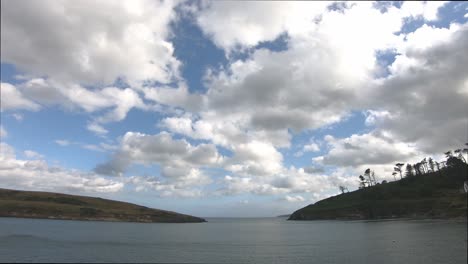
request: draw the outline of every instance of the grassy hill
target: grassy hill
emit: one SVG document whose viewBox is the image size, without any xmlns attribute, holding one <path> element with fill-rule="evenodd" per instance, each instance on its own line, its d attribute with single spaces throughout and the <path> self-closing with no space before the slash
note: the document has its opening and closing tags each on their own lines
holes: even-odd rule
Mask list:
<svg viewBox="0 0 468 264">
<path fill-rule="evenodd" d="M 384 183 L 331 197 L 305 207 L 294 212 L 288 220 L 353 219 L 376 219 L 399 218 L 467 218 L 467 195 L 463 190 L 463 183 L 467 180 L 468 166 L 462 162 L 454 166 L 445 168 L 439 171 L 405 178 L 394 182 Z"/>
<path fill-rule="evenodd" d="M 16 190 L 0 189 L 0 217 L 44 218 L 51 219 L 74 220 L 120 221 L 131 222 L 158 222 L 177 223 L 200 222 L 205 222 L 205 219 L 200 218 L 168 211 L 154 209 L 129 203 L 122 202 L 99 198 L 47 192 L 17 191 Z"/>
</svg>

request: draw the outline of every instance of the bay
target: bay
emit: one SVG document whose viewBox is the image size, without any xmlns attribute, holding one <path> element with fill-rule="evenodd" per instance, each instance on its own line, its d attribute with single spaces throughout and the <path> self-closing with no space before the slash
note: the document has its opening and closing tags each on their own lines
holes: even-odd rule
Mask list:
<svg viewBox="0 0 468 264">
<path fill-rule="evenodd" d="M 370 263 L 388 264 L 397 263 L 467 263 L 467 226 L 465 222 L 438 220 L 351 221 L 286 221 L 286 218 L 207 218 L 207 223 L 170 224 L 166 223 L 137 223 L 73 221 L 9 218 L 0 218 L 0 262 L 134 262 L 195 263 Z"/>
</svg>

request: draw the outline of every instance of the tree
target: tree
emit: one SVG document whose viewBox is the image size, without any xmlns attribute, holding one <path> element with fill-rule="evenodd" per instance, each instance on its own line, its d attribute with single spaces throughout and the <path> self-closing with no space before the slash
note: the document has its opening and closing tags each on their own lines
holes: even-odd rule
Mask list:
<svg viewBox="0 0 468 264">
<path fill-rule="evenodd" d="M 468 148 L 465 148 L 461 151 L 466 154 L 467 154 L 467 158 L 465 160 L 466 163 L 468 163 Z M 468 145 L 468 143 L 465 144 Z"/>
<path fill-rule="evenodd" d="M 414 173 L 416 175 L 422 174 L 421 173 L 421 171 L 419 169 L 419 165 L 420 167 L 419 163 L 415 163 L 414 165 L 413 163 Z"/>
<path fill-rule="evenodd" d="M 383 179 L 382 184 L 386 184 L 387 182 L 388 181 L 384 180 Z"/>
<path fill-rule="evenodd" d="M 347 191 L 347 188 L 343 186 L 340 185 L 339 188 L 342 193 L 346 193 L 344 192 Z"/>
<path fill-rule="evenodd" d="M 452 157 L 452 151 L 450 150 L 444 153 L 445 154 L 447 159 L 451 157 Z"/>
<path fill-rule="evenodd" d="M 398 174 L 398 173 L 394 171 L 392 174 L 396 182 L 396 176 L 394 176 Z"/>
<path fill-rule="evenodd" d="M 454 153 L 459 154 L 457 155 L 459 159 L 466 163 L 466 161 L 463 155 L 463 150 L 461 149 L 458 149 L 454 150 Z"/>
<path fill-rule="evenodd" d="M 360 184 L 359 188 L 361 189 L 366 187 L 366 183 L 365 179 L 361 174 L 359 177 L 360 181 Z"/>
<path fill-rule="evenodd" d="M 433 171 L 434 173 L 434 162 L 432 158 L 430 156 L 428 160 L 429 167 L 432 173 Z"/>
<path fill-rule="evenodd" d="M 396 165 L 395 170 L 399 172 L 400 173 L 400 177 L 402 180 L 402 171 L 401 169 L 404 165 L 404 163 L 399 163 L 395 164 L 395 167 Z"/>
<path fill-rule="evenodd" d="M 413 171 L 413 166 L 412 168 L 411 164 L 407 164 L 406 169 L 405 177 L 410 177 L 414 176 Z"/>
<path fill-rule="evenodd" d="M 372 183 L 372 177 L 370 168 L 369 168 L 365 170 L 364 175 L 366 177 L 367 177 L 369 185 L 370 186 L 374 185 Z"/>
<path fill-rule="evenodd" d="M 449 158 L 446 163 L 447 167 L 452 167 L 463 166 L 464 164 L 464 162 L 460 159 L 456 157 L 453 156 Z"/>
<path fill-rule="evenodd" d="M 427 163 L 426 158 L 425 158 L 420 162 L 422 171 L 423 175 L 424 174 L 428 172 Z"/>
<path fill-rule="evenodd" d="M 435 164 L 438 172 L 439 170 L 440 172 L 440 166 L 439 162 L 436 161 Z"/>
</svg>

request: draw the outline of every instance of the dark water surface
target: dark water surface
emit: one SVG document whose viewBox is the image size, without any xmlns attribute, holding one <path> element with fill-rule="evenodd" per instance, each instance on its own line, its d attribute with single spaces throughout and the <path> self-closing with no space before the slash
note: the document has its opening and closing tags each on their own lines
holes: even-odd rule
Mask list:
<svg viewBox="0 0 468 264">
<path fill-rule="evenodd" d="M 0 262 L 144 262 L 211 263 L 374 263 L 382 264 L 391 263 L 467 263 L 467 222 L 433 221 L 310 221 L 304 222 L 288 221 L 284 218 L 260 218 L 256 219 L 208 218 L 208 223 L 180 224 L 148 224 L 47 220 L 4 218 L 0 218 Z"/>
</svg>

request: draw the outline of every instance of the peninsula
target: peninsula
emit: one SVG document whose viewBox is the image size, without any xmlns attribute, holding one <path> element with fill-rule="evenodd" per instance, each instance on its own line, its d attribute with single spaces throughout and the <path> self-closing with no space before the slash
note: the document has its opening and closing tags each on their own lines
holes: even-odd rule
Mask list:
<svg viewBox="0 0 468 264">
<path fill-rule="evenodd" d="M 444 168 L 429 170 L 423 173 L 414 174 L 410 173 L 398 180 L 391 182 L 376 183 L 368 186 L 364 185 L 356 191 L 346 192 L 317 202 L 296 211 L 287 220 L 331 220 L 384 219 L 400 218 L 421 219 L 445 219 L 450 218 L 467 219 L 467 194 L 463 184 L 467 182 L 468 165 L 455 157 L 451 157 Z"/>
<path fill-rule="evenodd" d="M 0 217 L 40 218 L 45 219 L 76 220 L 107 221 L 134 222 L 142 222 L 149 223 L 153 222 L 176 223 L 187 223 L 206 222 L 204 219 L 188 215 L 162 210 L 154 209 L 129 203 L 99 198 L 47 192 L 23 191 L 4 189 L 0 189 Z"/>
</svg>

